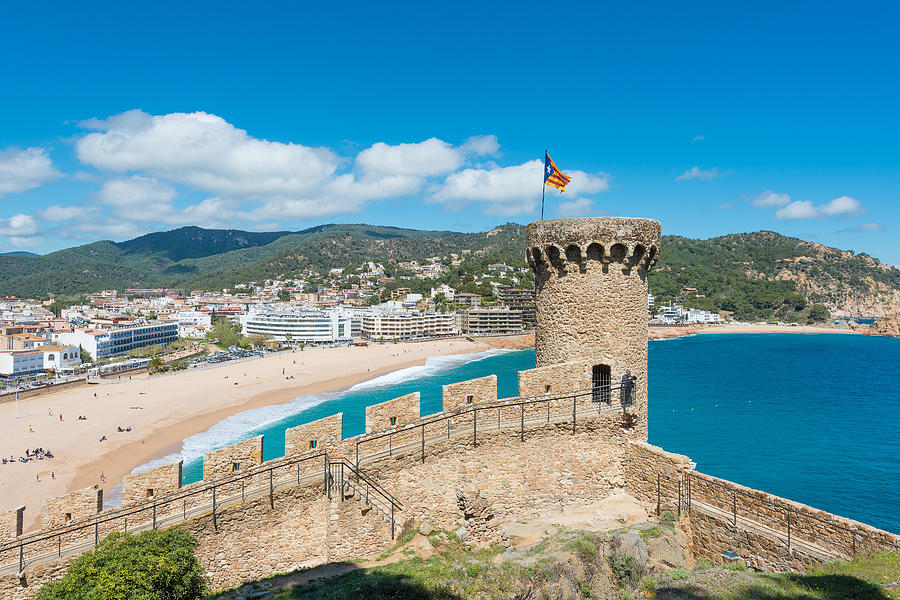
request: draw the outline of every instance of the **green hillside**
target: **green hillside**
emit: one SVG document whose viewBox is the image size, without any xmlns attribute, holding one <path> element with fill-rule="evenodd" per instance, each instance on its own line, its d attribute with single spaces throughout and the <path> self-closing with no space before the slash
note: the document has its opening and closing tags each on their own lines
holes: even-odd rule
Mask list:
<svg viewBox="0 0 900 600">
<path fill-rule="evenodd" d="M 399 261 L 471 253 L 461 269 L 451 269 L 442 280 L 427 282 L 458 284 L 462 275 L 472 279 L 484 265 L 494 261 L 524 267 L 524 226 L 510 223 L 482 233 L 417 230 L 359 224 L 327 224 L 296 232 L 250 232 L 189 227 L 147 235 L 123 242 L 100 241 L 40 256 L 0 255 L 0 295 L 43 297 L 131 287 L 175 287 L 216 290 L 252 281 L 295 276 L 308 269 L 321 271 L 338 267 L 357 267 L 367 260 L 388 265 L 389 258 Z M 740 319 L 764 318 L 806 321 L 814 304 L 824 305 L 832 315 L 878 316 L 900 307 L 900 271 L 873 258 L 765 231 L 698 240 L 675 236 L 663 237 L 660 261 L 650 274 L 650 287 L 660 303 L 680 298 L 689 306 L 732 313 Z M 697 288 L 684 294 L 681 288 Z"/>
</svg>

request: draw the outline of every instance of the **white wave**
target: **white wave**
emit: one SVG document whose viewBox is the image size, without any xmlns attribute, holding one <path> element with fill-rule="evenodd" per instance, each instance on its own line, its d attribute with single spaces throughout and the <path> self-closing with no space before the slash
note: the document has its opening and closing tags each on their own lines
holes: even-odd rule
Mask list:
<svg viewBox="0 0 900 600">
<path fill-rule="evenodd" d="M 506 349 L 493 349 L 477 353 L 430 357 L 426 358 L 426 364 L 397 370 L 359 383 L 342 392 L 330 392 L 300 396 L 289 402 L 248 410 L 224 419 L 206 431 L 185 439 L 181 451 L 149 462 L 135 468 L 133 472 L 138 472 L 179 460 L 187 463 L 201 458 L 203 454 L 213 449 L 225 446 L 247 438 L 255 431 L 327 401 L 337 399 L 364 390 L 388 387 L 438 374 L 464 364 L 482 360 L 489 357 L 515 351 Z"/>
</svg>

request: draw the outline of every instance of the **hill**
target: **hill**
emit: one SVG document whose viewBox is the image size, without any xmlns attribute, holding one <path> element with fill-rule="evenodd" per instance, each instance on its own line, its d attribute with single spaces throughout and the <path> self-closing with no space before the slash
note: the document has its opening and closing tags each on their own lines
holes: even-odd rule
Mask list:
<svg viewBox="0 0 900 600">
<path fill-rule="evenodd" d="M 296 232 L 252 232 L 188 227 L 145 235 L 125 242 L 100 241 L 40 256 L 0 255 L 0 295 L 46 297 L 50 294 L 80 294 L 109 288 L 122 290 L 127 287 L 177 287 L 216 290 L 247 282 L 296 275 L 306 269 L 322 271 L 338 267 L 357 267 L 365 261 L 411 260 L 471 251 L 468 272 L 494 261 L 524 267 L 524 226 L 510 223 L 482 233 L 419 230 L 358 224 L 327 224 Z M 807 320 L 814 305 L 821 304 L 834 316 L 879 317 L 900 308 L 900 271 L 867 255 L 841 250 L 767 231 L 696 240 L 678 236 L 664 236 L 660 261 L 650 274 L 650 287 L 660 303 L 680 298 L 687 306 L 729 312 L 742 319 Z M 454 286 L 461 278 L 458 268 L 445 275 L 447 282 Z M 697 288 L 683 294 L 682 288 Z"/>
</svg>

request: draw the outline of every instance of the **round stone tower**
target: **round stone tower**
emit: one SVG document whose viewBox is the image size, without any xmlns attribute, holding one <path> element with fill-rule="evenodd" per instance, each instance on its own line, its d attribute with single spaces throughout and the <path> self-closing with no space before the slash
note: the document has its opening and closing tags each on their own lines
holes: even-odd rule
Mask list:
<svg viewBox="0 0 900 600">
<path fill-rule="evenodd" d="M 536 367 L 606 357 L 619 362 L 621 373 L 614 372 L 613 377 L 620 377 L 626 368 L 637 376 L 634 411 L 639 427 L 646 434 L 646 389 L 648 334 L 648 271 L 658 258 L 661 230 L 659 221 L 649 219 L 604 217 L 537 221 L 528 225 L 526 231 L 526 258 L 535 274 L 536 296 Z"/>
</svg>

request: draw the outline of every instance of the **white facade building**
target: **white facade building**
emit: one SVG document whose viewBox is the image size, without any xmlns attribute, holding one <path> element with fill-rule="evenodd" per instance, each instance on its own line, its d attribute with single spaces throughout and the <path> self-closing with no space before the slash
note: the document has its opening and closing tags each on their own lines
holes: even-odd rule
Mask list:
<svg viewBox="0 0 900 600">
<path fill-rule="evenodd" d="M 179 337 L 204 337 L 211 329 L 211 322 L 212 318 L 209 313 L 193 310 L 184 310 L 175 313 L 171 316 L 178 322 L 178 333 Z"/>
<path fill-rule="evenodd" d="M 375 340 L 400 340 L 439 336 L 448 336 L 457 334 L 455 313 L 423 313 L 408 311 L 391 311 L 375 310 L 363 315 L 362 332 L 365 337 Z"/>
<path fill-rule="evenodd" d="M 67 345 L 46 345 L 34 349 L 12 350 L 0 351 L 0 375 L 6 376 L 38 372 L 44 370 L 58 370 L 81 363 L 79 348 Z"/>
<path fill-rule="evenodd" d="M 350 314 L 340 309 L 325 310 L 301 309 L 290 307 L 263 307 L 255 308 L 241 318 L 244 335 L 262 335 L 275 340 L 284 341 L 288 340 L 306 343 L 330 343 L 352 340 L 352 322 Z"/>
</svg>

